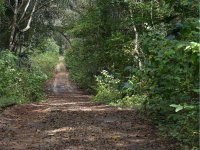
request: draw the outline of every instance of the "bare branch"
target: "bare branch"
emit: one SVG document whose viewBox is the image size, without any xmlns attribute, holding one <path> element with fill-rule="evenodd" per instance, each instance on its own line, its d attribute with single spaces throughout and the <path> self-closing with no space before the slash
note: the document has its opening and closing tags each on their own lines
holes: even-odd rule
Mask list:
<svg viewBox="0 0 200 150">
<path fill-rule="evenodd" d="M 38 1 L 39 0 L 36 0 L 31 13 L 30 16 L 29 20 L 28 21 L 27 25 L 23 30 L 22 28 L 21 32 L 25 32 L 29 30 L 30 28 L 30 24 L 31 24 L 34 12 L 35 12 Z"/>
<path fill-rule="evenodd" d="M 28 0 L 23 12 L 22 16 L 20 18 L 19 22 L 22 20 L 30 4 L 30 1 L 32 0 Z"/>
<path fill-rule="evenodd" d="M 43 4 L 37 8 L 35 9 L 34 13 L 38 13 L 37 12 L 45 7 L 53 1 L 54 0 L 51 0 Z M 23 22 L 30 18 L 31 14 L 27 16 L 23 18 L 22 18 L 21 22 Z"/>
<path fill-rule="evenodd" d="M 24 0 L 22 0 L 21 4 L 18 9 L 21 10 L 22 6 L 23 8 Z"/>
</svg>

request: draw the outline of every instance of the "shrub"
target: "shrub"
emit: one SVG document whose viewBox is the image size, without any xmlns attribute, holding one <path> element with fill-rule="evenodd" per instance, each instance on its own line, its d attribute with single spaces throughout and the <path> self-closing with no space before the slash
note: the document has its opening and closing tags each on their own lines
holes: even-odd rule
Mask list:
<svg viewBox="0 0 200 150">
<path fill-rule="evenodd" d="M 43 53 L 35 55 L 36 56 L 32 56 L 31 61 L 32 59 L 32 65 L 35 70 L 39 70 L 39 71 L 44 73 L 48 78 L 52 77 L 56 64 L 58 63 L 58 59 L 59 55 L 57 51 L 49 51 L 44 53 Z"/>
<path fill-rule="evenodd" d="M 83 50 L 80 45 L 79 49 L 77 46 L 77 49 L 69 50 L 66 52 L 65 59 L 67 66 L 68 70 L 69 69 L 71 77 L 81 88 L 85 88 L 86 90 L 90 92 L 94 92 L 94 87 L 95 83 L 94 76 L 96 73 L 97 67 L 97 63 L 93 60 L 96 59 L 95 55 L 91 54 L 91 55 Z M 92 64 L 94 65 L 91 65 Z"/>
<path fill-rule="evenodd" d="M 0 75 L 1 73 L 0 80 L 0 107 L 4 107 L 15 104 L 27 103 L 28 102 L 42 100 L 44 97 L 44 85 L 45 81 L 51 77 L 52 77 L 54 67 L 57 62 L 58 58 L 58 54 L 54 52 L 48 52 L 32 57 L 32 66 L 28 68 L 25 67 L 21 68 L 18 67 L 18 58 L 8 51 L 5 51 L 0 53 Z"/>
<path fill-rule="evenodd" d="M 192 147 L 198 147 L 198 104 L 199 106 L 198 97 L 198 74 L 199 62 L 198 55 L 200 46 L 197 42 L 193 41 L 194 42 L 184 41 L 187 36 L 183 35 L 180 40 L 167 40 L 164 36 L 156 34 L 156 35 L 150 34 L 152 35 L 145 35 L 143 38 L 143 46 L 146 57 L 142 74 L 142 80 L 146 83 L 145 89 L 148 94 L 148 98 L 146 102 L 147 110 L 148 113 L 157 124 L 165 137 L 171 137 L 183 143 Z M 151 40 L 155 41 L 149 44 Z M 187 28 L 190 26 L 186 26 Z"/>
<path fill-rule="evenodd" d="M 118 79 L 116 79 L 105 70 L 104 69 L 101 73 L 101 76 L 96 77 L 97 85 L 97 93 L 94 99 L 95 101 L 99 102 L 112 103 L 110 102 L 114 103 L 119 99 L 123 96 L 122 95 L 120 91 L 119 90 L 119 86 L 120 80 Z"/>
</svg>

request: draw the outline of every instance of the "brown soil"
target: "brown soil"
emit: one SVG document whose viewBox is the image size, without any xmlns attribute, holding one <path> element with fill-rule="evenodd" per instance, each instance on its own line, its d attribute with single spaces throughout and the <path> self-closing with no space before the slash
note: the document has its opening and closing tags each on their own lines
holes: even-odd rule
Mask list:
<svg viewBox="0 0 200 150">
<path fill-rule="evenodd" d="M 91 96 L 86 94 L 80 90 L 70 81 L 68 72 L 64 69 L 65 67 L 62 62 L 56 67 L 56 74 L 54 79 L 48 83 L 47 89 L 48 93 L 48 102 L 42 102 L 16 106 L 6 109 L 0 116 L 0 150 L 166 150 L 171 149 L 170 145 L 166 146 L 166 143 L 157 136 L 156 135 L 157 130 L 151 125 L 143 119 L 140 116 L 136 110 L 126 109 L 120 109 L 101 104 L 96 104 L 91 101 Z"/>
</svg>

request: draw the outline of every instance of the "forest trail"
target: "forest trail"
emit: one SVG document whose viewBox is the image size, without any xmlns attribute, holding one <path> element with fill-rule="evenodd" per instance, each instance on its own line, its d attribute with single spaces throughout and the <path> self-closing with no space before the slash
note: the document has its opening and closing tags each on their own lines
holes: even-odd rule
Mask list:
<svg viewBox="0 0 200 150">
<path fill-rule="evenodd" d="M 0 115 L 0 150 L 166 150 L 171 148 L 165 146 L 166 144 L 160 138 L 155 135 L 156 129 L 141 118 L 137 111 L 129 109 L 120 109 L 101 104 L 96 104 L 91 101 L 91 96 L 78 89 L 72 81 L 70 81 L 68 72 L 65 68 L 62 57 L 60 59 L 60 63 L 57 65 L 55 77 L 47 84 L 48 100 L 47 102 L 34 103 L 16 106 L 7 109 L 2 113 Z"/>
</svg>

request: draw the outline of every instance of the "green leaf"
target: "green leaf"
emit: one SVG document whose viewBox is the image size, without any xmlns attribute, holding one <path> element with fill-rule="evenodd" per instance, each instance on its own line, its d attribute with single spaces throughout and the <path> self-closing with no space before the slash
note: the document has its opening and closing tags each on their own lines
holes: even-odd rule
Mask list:
<svg viewBox="0 0 200 150">
<path fill-rule="evenodd" d="M 126 66 L 124 70 L 125 71 L 130 71 L 134 68 L 131 66 Z"/>
<path fill-rule="evenodd" d="M 175 108 L 175 112 L 178 112 L 184 109 L 184 107 L 183 106 L 179 104 L 180 105 L 172 104 L 169 106 Z"/>
<path fill-rule="evenodd" d="M 200 89 L 193 89 L 194 92 L 200 94 Z"/>
</svg>

